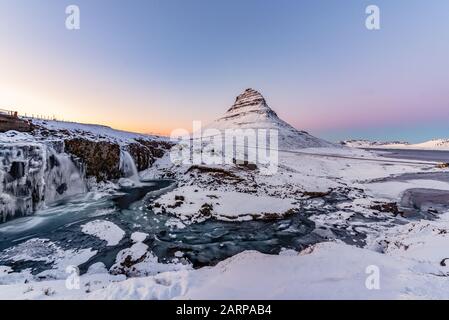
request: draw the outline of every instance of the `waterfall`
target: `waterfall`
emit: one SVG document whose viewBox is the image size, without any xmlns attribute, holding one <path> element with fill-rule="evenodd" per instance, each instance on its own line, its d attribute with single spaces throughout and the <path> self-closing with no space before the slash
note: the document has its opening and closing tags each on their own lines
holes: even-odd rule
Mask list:
<svg viewBox="0 0 449 320">
<path fill-rule="evenodd" d="M 68 154 L 63 153 L 57 154 L 53 149 L 49 149 L 50 153 L 49 160 L 47 163 L 47 173 L 45 176 L 45 199 L 46 203 L 51 203 L 62 199 L 66 197 L 84 193 L 88 190 L 87 189 L 83 173 L 77 168 Z"/>
<path fill-rule="evenodd" d="M 124 150 L 121 150 L 120 157 L 120 170 L 124 178 L 130 179 L 134 182 L 139 183 L 140 179 L 138 171 L 135 163 L 134 160 L 128 151 Z"/>
<path fill-rule="evenodd" d="M 64 153 L 58 153 L 49 145 L 41 143 L 0 143 L 0 223 L 16 216 L 20 216 L 29 215 L 42 208 L 57 201 L 69 196 L 86 192 L 86 185 L 84 176 L 71 160 L 70 156 Z"/>
</svg>

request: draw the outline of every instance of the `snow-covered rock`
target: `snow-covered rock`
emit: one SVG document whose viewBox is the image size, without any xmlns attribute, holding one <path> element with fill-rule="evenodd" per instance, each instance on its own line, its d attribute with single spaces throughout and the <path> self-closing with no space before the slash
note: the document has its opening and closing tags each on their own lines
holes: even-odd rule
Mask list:
<svg viewBox="0 0 449 320">
<path fill-rule="evenodd" d="M 161 196 L 153 206 L 153 211 L 157 213 L 170 213 L 181 219 L 186 224 L 203 221 L 212 218 L 225 221 L 244 221 L 256 219 L 274 219 L 284 217 L 296 213 L 298 205 L 294 204 L 292 199 L 282 199 L 274 197 L 256 195 L 229 191 L 225 192 L 199 190 L 194 187 L 182 187 Z"/>
<path fill-rule="evenodd" d="M 147 239 L 148 235 L 147 233 L 139 232 L 134 232 L 131 236 L 131 240 L 135 243 L 143 242 Z"/>
<path fill-rule="evenodd" d="M 114 246 L 118 245 L 125 235 L 124 231 L 112 222 L 104 220 L 95 220 L 81 226 L 82 232 L 96 237 L 107 242 L 107 246 Z"/>
<path fill-rule="evenodd" d="M 347 140 L 339 142 L 341 145 L 354 148 L 390 148 L 399 147 L 397 148 L 408 146 L 409 144 L 408 142 L 398 141 L 390 141 L 384 142 L 380 141 L 360 140 Z"/>
<path fill-rule="evenodd" d="M 160 263 L 155 255 L 149 251 L 149 247 L 145 244 L 141 242 L 136 242 L 129 248 L 120 251 L 116 258 L 116 263 L 110 268 L 110 273 L 116 275 L 125 275 L 129 277 L 140 277 L 144 276 L 155 275 L 162 272 L 169 271 L 190 270 L 191 266 L 187 264 L 172 262 L 174 263 Z"/>
</svg>

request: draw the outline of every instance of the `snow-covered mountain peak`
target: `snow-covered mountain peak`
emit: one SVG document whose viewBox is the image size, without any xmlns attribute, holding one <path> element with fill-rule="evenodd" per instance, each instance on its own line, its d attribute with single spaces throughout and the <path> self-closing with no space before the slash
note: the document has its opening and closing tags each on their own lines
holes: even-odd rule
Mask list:
<svg viewBox="0 0 449 320">
<path fill-rule="evenodd" d="M 250 116 L 256 116 L 259 120 L 263 119 L 267 119 L 271 117 L 277 118 L 277 114 L 268 106 L 265 99 L 262 94 L 257 91 L 253 89 L 249 88 L 237 97 L 234 104 L 230 107 L 223 117 L 218 120 L 230 120 L 241 117 Z"/>
<path fill-rule="evenodd" d="M 237 97 L 234 103 L 221 118 L 217 119 L 206 127 L 220 130 L 233 129 L 260 129 L 277 130 L 279 138 L 279 147 L 285 149 L 293 149 L 313 147 L 336 147 L 333 144 L 310 135 L 306 132 L 298 130 L 286 122 L 279 118 L 275 111 L 272 110 L 261 93 L 253 89 L 249 88 L 239 95 Z"/>
<path fill-rule="evenodd" d="M 253 89 L 249 88 L 244 91 L 243 93 L 237 96 L 236 100 L 234 104 L 227 112 L 227 114 L 239 114 L 247 112 L 272 113 L 274 113 L 268 106 L 265 99 L 262 94 L 257 91 Z"/>
</svg>

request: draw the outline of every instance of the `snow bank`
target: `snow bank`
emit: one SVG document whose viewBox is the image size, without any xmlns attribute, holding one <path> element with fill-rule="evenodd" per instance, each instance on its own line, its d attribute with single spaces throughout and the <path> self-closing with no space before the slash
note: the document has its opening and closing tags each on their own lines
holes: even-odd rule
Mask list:
<svg viewBox="0 0 449 320">
<path fill-rule="evenodd" d="M 15 262 L 26 261 L 43 262 L 52 265 L 52 269 L 48 270 L 36 275 L 36 279 L 63 279 L 67 276 L 66 269 L 69 266 L 78 266 L 86 262 L 92 257 L 96 255 L 97 251 L 90 249 L 77 249 L 63 250 L 58 244 L 46 239 L 35 238 L 5 250 L 1 254 L 1 260 L 5 261 L 9 260 Z M 22 275 L 13 273 L 13 277 L 19 280 L 25 275 L 25 278 L 32 278 L 27 270 Z M 5 276 L 3 280 L 8 283 L 12 280 Z M 0 285 L 2 284 L 2 279 L 0 279 Z"/>
<path fill-rule="evenodd" d="M 200 190 L 196 187 L 186 186 L 167 193 L 160 197 L 153 206 L 154 213 L 160 213 L 169 212 L 187 223 L 198 222 L 210 218 L 214 218 L 227 221 L 238 221 L 276 217 L 280 217 L 292 213 L 297 206 L 292 199 L 282 199 L 273 197 L 234 192 L 230 191 L 226 192 Z"/>
<path fill-rule="evenodd" d="M 449 151 L 449 139 L 432 139 L 434 140 L 427 141 L 420 143 L 412 144 L 405 142 L 382 142 L 363 140 L 353 140 L 343 141 L 342 144 L 349 147 L 358 148 L 362 148 L 397 149 L 405 149 L 428 150 L 436 150 Z"/>
<path fill-rule="evenodd" d="M 67 290 L 61 281 L 4 286 L 0 292 L 0 298 L 79 299 L 252 299 L 378 299 L 449 298 L 449 291 L 444 278 L 427 274 L 414 272 L 416 262 L 399 257 L 383 254 L 338 243 L 323 243 L 313 247 L 302 253 L 274 256 L 266 255 L 252 251 L 247 251 L 221 262 L 215 267 L 196 270 L 185 270 L 166 272 L 143 278 L 134 278 L 123 281 L 118 281 L 105 274 L 81 276 L 82 289 L 95 282 L 96 288 L 89 287 L 89 293 L 82 290 Z M 369 285 L 373 269 L 379 272 L 379 287 Z M 50 289 L 51 295 L 43 295 L 44 288 Z"/>
<path fill-rule="evenodd" d="M 168 138 L 144 134 L 130 132 L 114 129 L 110 127 L 101 125 L 76 123 L 74 122 L 69 122 L 46 120 L 41 120 L 33 119 L 33 124 L 44 127 L 49 130 L 53 130 L 62 132 L 67 135 L 77 136 L 80 135 L 86 139 L 93 139 L 99 141 L 113 141 L 122 144 L 127 144 L 137 139 L 163 139 L 168 140 Z"/>
<path fill-rule="evenodd" d="M 118 245 L 125 235 L 125 232 L 112 222 L 104 220 L 97 220 L 86 223 L 86 224 L 81 226 L 83 233 L 94 236 L 98 238 L 107 242 L 107 246 L 114 246 Z"/>
</svg>

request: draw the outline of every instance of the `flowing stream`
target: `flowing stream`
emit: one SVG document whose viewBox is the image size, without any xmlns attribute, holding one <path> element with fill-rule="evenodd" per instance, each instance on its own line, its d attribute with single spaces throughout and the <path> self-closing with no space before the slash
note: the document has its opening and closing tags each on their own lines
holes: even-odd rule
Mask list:
<svg viewBox="0 0 449 320">
<path fill-rule="evenodd" d="M 315 228 L 314 223 L 307 219 L 308 213 L 294 215 L 284 220 L 270 221 L 226 222 L 214 220 L 209 220 L 202 223 L 188 225 L 183 228 L 176 228 L 170 223 L 174 218 L 169 215 L 156 215 L 148 208 L 148 204 L 157 196 L 175 186 L 174 181 L 160 180 L 142 182 L 137 187 L 121 189 L 100 199 L 93 193 L 73 197 L 62 200 L 30 216 L 18 218 L 0 225 L 0 251 L 34 238 L 47 239 L 61 246 L 64 250 L 88 248 L 94 248 L 99 251 L 95 256 L 82 266 L 82 270 L 96 262 L 103 262 L 108 268 L 114 263 L 116 255 L 120 250 L 132 246 L 130 235 L 134 232 L 144 232 L 150 235 L 145 242 L 161 262 L 169 261 L 175 257 L 175 253 L 179 251 L 196 267 L 211 265 L 245 250 L 256 250 L 266 253 L 279 253 L 282 248 L 292 248 L 299 249 L 323 239 L 311 233 Z M 100 219 L 111 221 L 127 233 L 118 246 L 108 247 L 105 242 L 91 235 L 85 234 L 81 231 L 81 226 L 91 221 Z M 0 265 L 13 266 L 15 270 L 31 268 L 37 273 L 51 267 L 39 261 L 27 261 L 15 262 L 3 260 L 0 253 Z"/>
</svg>

